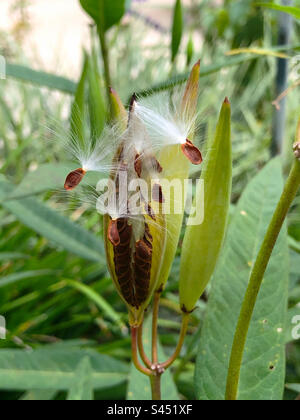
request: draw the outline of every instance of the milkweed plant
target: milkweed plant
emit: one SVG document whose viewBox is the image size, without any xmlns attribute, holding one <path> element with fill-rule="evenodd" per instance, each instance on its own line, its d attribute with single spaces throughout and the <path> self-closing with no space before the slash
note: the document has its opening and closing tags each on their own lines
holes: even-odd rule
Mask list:
<svg viewBox="0 0 300 420">
<path fill-rule="evenodd" d="M 90 186 L 88 192 L 97 212 L 102 215 L 107 266 L 118 294 L 128 309 L 132 347 L 132 360 L 137 370 L 150 378 L 153 399 L 161 400 L 161 378 L 165 371 L 171 367 L 180 354 L 188 328 L 190 317 L 214 272 L 221 252 L 228 223 L 232 178 L 231 107 L 228 98 L 224 99 L 216 126 L 215 136 L 208 142 L 204 151 L 198 144 L 196 136 L 197 129 L 200 62 L 196 62 L 182 93 L 174 92 L 160 96 L 156 102 L 133 95 L 127 110 L 123 105 L 116 91 L 109 89 L 111 108 L 113 118 L 92 143 L 88 138 L 72 136 L 69 142 L 71 152 L 78 162 L 78 167 L 67 175 L 64 188 L 69 191 L 84 189 L 81 183 L 88 172 L 101 173 L 98 185 Z M 242 306 L 232 350 L 226 390 L 226 399 L 237 399 L 241 368 L 247 335 L 255 304 L 267 265 L 289 208 L 299 188 L 300 176 L 299 128 L 294 148 L 295 160 L 292 171 L 253 268 L 247 292 Z M 184 220 L 187 225 L 182 247 L 179 287 L 179 300 L 182 322 L 177 346 L 169 360 L 160 360 L 158 354 L 158 318 L 161 295 L 165 288 L 175 256 Z M 152 354 L 146 354 L 143 343 L 143 325 L 152 303 Z M 191 195 L 192 183 L 189 174 L 192 166 L 197 166 L 202 173 L 194 191 L 192 202 L 187 207 L 187 200 Z"/>
</svg>

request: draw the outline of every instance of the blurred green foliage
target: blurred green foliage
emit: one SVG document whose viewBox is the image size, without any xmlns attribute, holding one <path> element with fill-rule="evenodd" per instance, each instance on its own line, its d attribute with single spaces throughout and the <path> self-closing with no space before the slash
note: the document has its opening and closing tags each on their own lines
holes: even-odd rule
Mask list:
<svg viewBox="0 0 300 420">
<path fill-rule="evenodd" d="M 104 85 L 103 68 L 97 32 L 91 29 L 93 50 L 84 52 L 85 62 L 79 84 L 64 78 L 31 70 L 19 44 L 8 34 L 0 34 L 0 53 L 9 58 L 8 79 L 0 83 L 0 314 L 6 317 L 8 331 L 7 340 L 0 340 L 0 399 L 72 399 L 84 397 L 83 389 L 87 387 L 91 395 L 91 386 L 84 371 L 93 372 L 96 399 L 125 399 L 130 357 L 130 341 L 126 326 L 126 311 L 115 291 L 103 259 L 101 223 L 97 214 L 85 204 L 66 202 L 56 191 L 64 174 L 58 171 L 52 180 L 44 165 L 70 165 L 70 159 L 57 139 L 57 126 L 62 125 L 76 133 L 100 133 L 108 114 Z M 162 32 L 152 8 L 133 2 L 131 6 L 137 13 L 121 20 L 130 3 L 120 0 L 113 10 L 108 6 L 115 2 L 104 1 L 111 82 L 125 103 L 133 91 L 142 91 L 158 84 L 168 85 L 171 71 L 181 81 L 191 57 L 201 57 L 203 68 L 216 67 L 202 78 L 199 106 L 200 113 L 197 137 L 202 146 L 213 134 L 220 103 L 227 95 L 232 101 L 233 175 L 232 215 L 237 202 L 248 183 L 270 159 L 271 129 L 272 124 L 276 60 L 273 56 L 242 55 L 236 65 L 229 65 L 231 58 L 225 55 L 229 50 L 248 47 L 270 49 L 276 47 L 278 13 L 260 9 L 250 0 L 224 0 L 219 8 L 210 0 L 192 0 L 184 8 L 183 30 L 179 40 L 180 28 L 174 24 L 173 31 Z M 173 379 L 182 398 L 195 398 L 193 379 L 198 340 L 211 286 L 199 303 L 199 309 L 194 313 L 182 357 L 174 366 Z M 180 329 L 180 318 L 177 312 L 180 247 L 164 294 L 159 323 L 165 353 L 170 354 Z M 292 208 L 288 223 L 291 260 L 289 308 L 292 312 L 300 301 L 300 198 Z M 32 382 L 26 381 L 26 371 L 33 363 L 33 354 L 39 364 L 37 369 L 53 369 L 52 377 L 70 369 L 78 380 L 78 387 L 74 388 L 68 383 L 48 389 L 40 387 L 38 372 Z M 56 214 L 61 222 L 53 222 L 56 229 L 62 226 L 69 229 L 74 242 L 59 240 L 51 230 L 41 230 L 41 223 L 33 209 L 28 217 L 27 211 L 35 204 Z M 286 384 L 300 384 L 300 344 L 288 338 Z M 299 111 L 298 89 L 289 93 L 286 129 L 286 147 L 292 144 Z M 289 52 L 291 57 L 298 55 L 299 23 L 295 22 L 293 47 Z M 82 7 L 98 22 L 98 14 L 94 12 L 94 2 L 81 0 Z M 85 229 L 92 238 L 83 251 L 78 230 Z M 18 388 L 10 371 L 17 368 L 25 378 Z M 298 70 L 290 59 L 290 85 L 299 78 Z M 288 385 L 285 394 L 286 399 L 296 399 L 298 389 Z M 33 174 L 30 183 L 32 190 L 21 184 L 28 173 Z M 99 261 L 88 256 L 88 250 L 100 254 Z M 107 371 L 113 380 L 105 385 Z M 157 1 L 156 14 L 164 8 Z M 154 16 L 150 22 L 144 19 L 145 15 Z M 44 223 L 50 220 L 45 209 Z M 149 36 L 154 42 L 141 42 Z M 66 354 L 72 354 L 66 367 Z M 23 354 L 31 348 L 37 353 Z M 78 113 L 83 116 L 82 120 L 73 117 Z M 20 199 L 8 199 L 16 193 Z M 28 198 L 19 195 L 23 190 Z M 64 217 L 68 217 L 68 223 L 63 223 Z M 173 2 L 169 14 L 173 15 Z M 176 54 L 176 64 L 171 62 Z M 49 359 L 54 361 L 50 368 Z"/>
</svg>

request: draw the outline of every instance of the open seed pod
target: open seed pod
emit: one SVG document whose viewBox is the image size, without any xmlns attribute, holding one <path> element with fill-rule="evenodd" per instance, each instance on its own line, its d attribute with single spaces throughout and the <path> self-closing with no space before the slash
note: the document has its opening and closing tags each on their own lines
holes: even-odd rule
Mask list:
<svg viewBox="0 0 300 420">
<path fill-rule="evenodd" d="M 152 187 L 151 180 L 158 177 L 162 168 L 151 151 L 151 145 L 147 137 L 146 131 L 134 112 L 134 99 L 132 100 L 128 128 L 124 136 L 123 142 L 115 159 L 118 169 L 111 174 L 111 179 L 116 186 L 116 200 L 119 209 L 109 209 L 104 218 L 104 235 L 108 267 L 113 280 L 119 294 L 129 309 L 129 320 L 131 326 L 138 326 L 142 321 L 144 312 L 149 304 L 158 282 L 161 270 L 162 258 L 165 250 L 166 234 L 165 218 L 162 214 L 160 200 L 154 200 L 138 185 L 134 192 L 128 186 L 133 182 L 144 186 L 150 193 Z M 139 211 L 132 207 L 132 202 L 139 201 Z M 122 180 L 126 179 L 126 185 Z"/>
</svg>

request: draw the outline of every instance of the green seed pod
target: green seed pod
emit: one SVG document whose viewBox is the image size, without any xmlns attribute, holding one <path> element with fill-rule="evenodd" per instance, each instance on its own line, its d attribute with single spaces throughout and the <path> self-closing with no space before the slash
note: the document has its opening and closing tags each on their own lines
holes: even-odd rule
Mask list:
<svg viewBox="0 0 300 420">
<path fill-rule="evenodd" d="M 182 226 L 184 211 L 180 214 L 166 214 L 166 222 L 168 235 L 165 254 L 163 260 L 162 269 L 158 285 L 158 289 L 162 290 L 164 288 L 169 276 L 172 264 L 176 254 Z M 167 168 L 164 178 L 171 182 L 175 179 L 180 181 L 183 189 L 185 179 L 188 179 L 190 165 L 185 155 L 183 154 L 180 146 L 174 145 L 165 148 L 160 155 L 159 160 L 163 168 Z M 181 105 L 181 113 L 191 120 L 194 119 L 197 109 L 199 90 L 200 68 L 200 60 L 194 66 L 192 70 L 188 81 L 185 90 Z M 170 203 L 174 202 L 174 194 L 173 191 L 170 195 Z M 190 140 L 194 138 L 194 133 L 190 131 L 189 136 Z M 182 205 L 184 208 L 184 199 Z"/>
<path fill-rule="evenodd" d="M 230 120 L 231 118 L 231 111 L 229 101 L 226 99 L 223 105 L 220 116 L 214 141 L 209 146 L 209 150 L 204 165 L 201 178 L 204 183 L 205 196 L 204 201 L 204 220 L 202 224 L 198 225 L 192 225 L 193 223 L 190 218 L 183 243 L 181 268 L 180 277 L 180 301 L 181 309 L 185 312 L 189 312 L 193 311 L 198 300 L 204 291 L 214 271 L 222 246 L 226 229 L 230 203 L 232 180 L 232 154 Z M 198 190 L 201 199 L 203 191 Z"/>
</svg>

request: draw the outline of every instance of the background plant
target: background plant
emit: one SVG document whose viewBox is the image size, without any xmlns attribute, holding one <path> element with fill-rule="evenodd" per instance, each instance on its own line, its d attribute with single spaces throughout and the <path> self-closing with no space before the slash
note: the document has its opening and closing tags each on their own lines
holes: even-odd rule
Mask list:
<svg viewBox="0 0 300 420">
<path fill-rule="evenodd" d="M 130 341 L 126 329 L 127 321 L 123 307 L 114 291 L 106 269 L 98 217 L 81 205 L 75 212 L 73 205 L 62 213 L 56 196 L 48 192 L 62 185 L 68 163 L 59 143 L 51 141 L 44 144 L 50 133 L 43 127 L 57 120 L 68 122 L 71 112 L 65 113 L 75 98 L 76 108 L 84 111 L 90 129 L 100 132 L 104 113 L 109 118 L 103 66 L 99 44 L 99 35 L 94 27 L 91 31 L 94 48 L 86 53 L 86 65 L 79 85 L 69 79 L 31 70 L 14 41 L 6 34 L 2 36 L 1 43 L 4 55 L 9 58 L 7 69 L 8 80 L 3 83 L 0 96 L 1 164 L 0 313 L 7 317 L 9 332 L 7 341 L 0 341 L 0 384 L 3 398 L 49 399 L 58 398 L 91 398 L 93 388 L 96 398 L 148 398 L 150 394 L 143 378 L 130 367 Z M 233 329 L 252 263 L 280 194 L 279 186 L 282 182 L 280 166 L 275 160 L 267 166 L 270 156 L 271 132 L 276 68 L 278 12 L 255 8 L 252 1 L 225 1 L 221 9 L 206 1 L 194 1 L 182 7 L 184 28 L 175 60 L 172 65 L 171 32 L 155 28 L 159 35 L 157 44 L 146 48 L 139 43 L 142 35 L 154 22 L 146 22 L 137 4 L 132 2 L 131 8 L 137 12 L 128 19 L 118 20 L 105 34 L 109 52 L 109 65 L 112 84 L 126 104 L 133 90 L 142 93 L 168 89 L 186 80 L 188 56 L 202 57 L 202 78 L 199 106 L 203 112 L 198 137 L 212 139 L 221 101 L 228 95 L 232 101 L 233 181 L 231 216 L 226 245 L 212 284 L 198 303 L 199 309 L 193 313 L 182 356 L 163 380 L 163 397 L 207 398 L 211 399 L 224 398 L 227 360 Z M 249 351 L 241 380 L 242 398 L 280 399 L 285 381 L 284 399 L 294 399 L 299 392 L 299 344 L 291 337 L 291 320 L 299 310 L 299 249 L 300 231 L 298 198 L 288 218 L 288 235 L 284 232 L 272 260 L 250 332 Z M 162 301 L 162 308 L 159 320 L 160 335 L 166 357 L 173 351 L 180 327 L 177 300 L 181 247 L 179 247 Z M 298 93 L 296 88 L 287 96 L 286 150 L 290 150 L 299 114 Z M 55 374 L 70 371 L 82 379 L 86 371 L 92 372 L 89 394 L 74 392 L 71 381 L 55 380 Z M 258 350 L 254 337 L 264 332 L 266 339 L 266 352 L 254 364 L 254 356 Z M 295 19 L 292 46 L 287 52 L 290 57 L 298 55 L 299 24 Z M 295 81 L 297 70 L 289 59 L 289 86 Z M 251 48 L 248 52 L 231 57 L 225 55 L 230 49 Z M 263 370 L 257 389 L 252 386 L 257 365 Z M 193 382 L 194 367 L 197 354 L 196 393 Z M 46 369 L 51 373 L 46 381 L 39 372 Z M 35 373 L 30 380 L 26 371 L 34 365 Z M 288 343 L 286 365 L 283 351 L 284 343 Z M 198 40 L 201 36 L 206 40 L 200 49 Z M 18 368 L 18 384 L 12 371 Z M 276 345 L 280 345 L 281 355 L 277 358 Z M 266 314 L 265 308 L 278 308 Z M 32 354 L 24 351 L 29 348 L 36 349 Z M 58 99 L 56 90 L 63 92 Z M 54 116 L 49 123 L 48 113 Z M 286 313 L 287 293 L 289 309 Z M 47 87 L 47 94 L 40 88 Z M 263 168 L 263 172 L 253 178 Z"/>
</svg>

